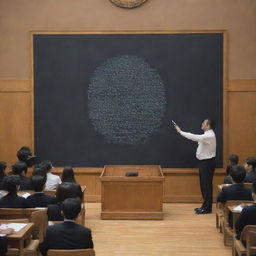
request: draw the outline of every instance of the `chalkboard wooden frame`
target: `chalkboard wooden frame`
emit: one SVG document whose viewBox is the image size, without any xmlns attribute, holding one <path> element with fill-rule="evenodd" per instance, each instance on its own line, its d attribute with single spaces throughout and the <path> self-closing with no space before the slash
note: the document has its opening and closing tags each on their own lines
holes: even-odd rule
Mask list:
<svg viewBox="0 0 256 256">
<path fill-rule="evenodd" d="M 221 33 L 223 36 L 223 105 L 223 160 L 227 158 L 228 146 L 228 135 L 227 137 L 228 125 L 227 109 L 228 101 L 227 93 L 228 77 L 228 35 L 226 30 L 166 30 L 127 30 L 119 31 L 108 30 L 104 31 L 30 31 L 30 62 L 31 70 L 32 92 L 32 107 L 31 111 L 32 115 L 32 122 L 31 124 L 33 133 L 32 140 L 35 149 L 35 139 L 34 128 L 35 126 L 34 119 L 34 64 L 33 62 L 34 58 L 33 53 L 34 35 L 48 34 L 51 35 L 69 35 L 98 34 L 210 34 Z"/>
</svg>

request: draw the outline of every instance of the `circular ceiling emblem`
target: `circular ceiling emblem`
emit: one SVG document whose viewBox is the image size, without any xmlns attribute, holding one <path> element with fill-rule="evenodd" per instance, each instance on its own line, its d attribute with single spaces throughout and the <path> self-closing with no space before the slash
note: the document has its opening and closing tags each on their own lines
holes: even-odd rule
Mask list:
<svg viewBox="0 0 256 256">
<path fill-rule="evenodd" d="M 137 7 L 141 5 L 147 1 L 148 0 L 110 0 L 112 3 L 120 7 L 127 8 L 132 8 Z"/>
</svg>

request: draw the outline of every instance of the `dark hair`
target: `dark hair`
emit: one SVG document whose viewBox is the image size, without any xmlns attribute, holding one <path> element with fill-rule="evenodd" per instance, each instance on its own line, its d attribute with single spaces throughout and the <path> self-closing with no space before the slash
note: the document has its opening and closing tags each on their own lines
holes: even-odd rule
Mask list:
<svg viewBox="0 0 256 256">
<path fill-rule="evenodd" d="M 255 195 L 256 193 L 256 182 L 253 182 L 252 185 L 252 191 Z"/>
<path fill-rule="evenodd" d="M 46 160 L 42 162 L 37 166 L 40 168 L 42 168 L 46 170 L 46 172 L 49 172 L 53 167 L 51 161 L 47 160 Z"/>
<path fill-rule="evenodd" d="M 204 119 L 208 121 L 207 122 L 211 129 L 214 129 L 215 127 L 215 121 L 211 118 L 207 117 L 209 118 Z"/>
<path fill-rule="evenodd" d="M 254 157 L 249 157 L 246 159 L 246 163 L 249 165 L 253 165 L 252 166 L 254 170 L 256 167 L 256 158 Z"/>
<path fill-rule="evenodd" d="M 66 168 L 65 166 L 62 172 L 62 176 L 61 178 L 62 182 L 71 182 L 76 183 L 76 182 L 73 169 L 71 166 L 67 166 Z"/>
<path fill-rule="evenodd" d="M 56 197 L 58 202 L 61 202 L 68 198 L 76 198 L 78 197 L 77 192 L 77 184 L 68 182 L 64 182 L 60 184 L 59 184 L 56 191 Z"/>
<path fill-rule="evenodd" d="M 5 176 L 4 172 L 7 166 L 7 163 L 5 162 L 0 162 L 0 176 Z"/>
<path fill-rule="evenodd" d="M 8 191 L 10 193 L 17 193 L 17 185 L 20 185 L 20 179 L 18 175 L 11 175 L 9 176 L 5 176 L 3 179 L 3 185 L 2 185 L 4 190 Z"/>
<path fill-rule="evenodd" d="M 64 217 L 67 219 L 73 220 L 77 218 L 81 210 L 81 202 L 78 200 L 74 198 L 66 198 L 62 203 L 62 209 Z"/>
<path fill-rule="evenodd" d="M 21 175 L 24 170 L 25 174 L 27 171 L 27 164 L 25 162 L 21 161 L 17 162 L 12 166 L 12 171 L 14 175 Z"/>
<path fill-rule="evenodd" d="M 38 175 L 34 175 L 33 177 L 32 175 L 31 182 L 32 186 L 35 192 L 39 192 L 43 191 L 45 183 L 46 183 L 46 177 L 44 176 Z"/>
<path fill-rule="evenodd" d="M 31 155 L 32 157 L 32 153 L 29 147 L 25 146 L 21 147 L 17 152 L 17 156 L 19 161 L 23 161 L 25 162 Z"/>
<path fill-rule="evenodd" d="M 37 168 L 34 169 L 32 173 L 32 176 L 39 175 L 45 177 L 46 177 L 46 173 L 47 173 L 45 169 L 37 167 Z"/>
<path fill-rule="evenodd" d="M 231 167 L 231 171 L 230 176 L 231 174 L 232 180 L 236 183 L 242 183 L 246 175 L 246 171 L 245 170 L 242 166 L 236 165 L 235 165 Z"/>
<path fill-rule="evenodd" d="M 234 154 L 230 154 L 232 155 L 229 155 L 228 161 L 229 160 L 231 164 L 236 165 L 238 164 L 239 160 L 239 159 L 238 155 Z"/>
</svg>

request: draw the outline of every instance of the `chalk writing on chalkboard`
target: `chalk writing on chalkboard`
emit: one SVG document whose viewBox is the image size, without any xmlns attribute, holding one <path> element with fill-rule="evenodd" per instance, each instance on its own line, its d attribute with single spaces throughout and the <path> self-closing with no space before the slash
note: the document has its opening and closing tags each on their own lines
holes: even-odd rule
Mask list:
<svg viewBox="0 0 256 256">
<path fill-rule="evenodd" d="M 96 68 L 95 72 L 92 74 L 88 90 L 88 112 L 89 118 L 95 130 L 102 135 L 107 143 L 116 144 L 144 144 L 150 137 L 153 132 L 158 132 L 159 128 L 162 123 L 166 109 L 166 96 L 164 84 L 156 69 L 152 68 L 144 59 L 131 55 L 123 55 L 110 58 Z"/>
</svg>

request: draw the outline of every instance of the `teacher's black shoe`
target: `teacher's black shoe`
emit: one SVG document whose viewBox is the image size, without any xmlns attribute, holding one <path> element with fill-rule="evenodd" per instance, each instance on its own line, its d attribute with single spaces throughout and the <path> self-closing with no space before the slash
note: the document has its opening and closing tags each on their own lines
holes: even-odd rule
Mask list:
<svg viewBox="0 0 256 256">
<path fill-rule="evenodd" d="M 213 212 L 210 210 L 201 209 L 201 210 L 196 211 L 195 214 L 209 214 Z"/>
</svg>

